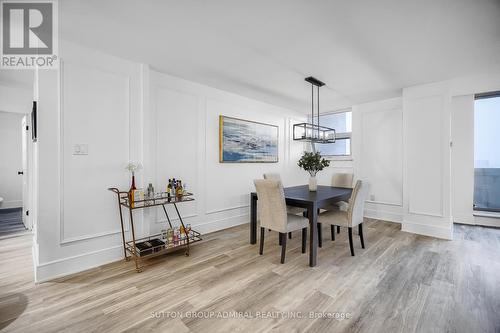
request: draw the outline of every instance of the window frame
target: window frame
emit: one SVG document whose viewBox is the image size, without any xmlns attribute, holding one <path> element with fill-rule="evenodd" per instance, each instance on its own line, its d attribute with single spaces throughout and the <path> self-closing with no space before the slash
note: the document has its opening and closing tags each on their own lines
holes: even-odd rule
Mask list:
<svg viewBox="0 0 500 333">
<path fill-rule="evenodd" d="M 474 95 L 474 102 L 477 100 L 493 98 L 500 98 L 500 91 L 494 91 L 490 92 L 478 93 Z M 474 193 L 473 196 L 473 212 L 476 213 L 500 213 L 500 208 L 493 208 L 487 207 L 489 208 L 476 207 L 475 202 Z M 475 192 L 476 181 L 474 177 L 474 190 Z M 474 118 L 476 110 L 474 106 L 474 108 Z M 474 165 L 474 173 L 476 168 Z"/>
<path fill-rule="evenodd" d="M 350 106 L 349 108 L 345 108 L 337 110 L 325 112 L 320 114 L 320 125 L 321 123 L 321 117 L 324 116 L 335 114 L 346 113 L 350 112 L 351 114 L 351 132 L 337 132 L 336 130 L 336 141 L 338 140 L 337 137 L 341 136 L 343 140 L 348 139 L 351 141 L 350 146 L 350 154 L 348 155 L 321 155 L 328 160 L 339 161 L 353 161 L 352 154 L 352 109 Z M 330 126 L 324 125 L 328 128 Z"/>
</svg>

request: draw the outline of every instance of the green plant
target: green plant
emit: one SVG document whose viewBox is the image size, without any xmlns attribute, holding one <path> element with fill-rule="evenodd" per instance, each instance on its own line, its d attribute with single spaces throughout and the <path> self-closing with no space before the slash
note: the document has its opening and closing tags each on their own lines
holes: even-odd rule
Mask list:
<svg viewBox="0 0 500 333">
<path fill-rule="evenodd" d="M 314 153 L 312 152 L 304 152 L 302 156 L 298 162 L 298 166 L 308 172 L 312 176 L 310 177 L 315 177 L 317 173 L 330 165 L 330 161 L 323 158 L 319 152 Z"/>
</svg>

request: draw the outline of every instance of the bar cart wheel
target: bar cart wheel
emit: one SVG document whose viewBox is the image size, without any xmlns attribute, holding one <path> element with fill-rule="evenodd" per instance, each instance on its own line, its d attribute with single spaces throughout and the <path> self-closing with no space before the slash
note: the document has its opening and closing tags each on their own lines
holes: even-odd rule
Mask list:
<svg viewBox="0 0 500 333">
<path fill-rule="evenodd" d="M 127 262 L 128 262 L 132 259 L 130 257 L 126 257 L 125 260 Z"/>
</svg>

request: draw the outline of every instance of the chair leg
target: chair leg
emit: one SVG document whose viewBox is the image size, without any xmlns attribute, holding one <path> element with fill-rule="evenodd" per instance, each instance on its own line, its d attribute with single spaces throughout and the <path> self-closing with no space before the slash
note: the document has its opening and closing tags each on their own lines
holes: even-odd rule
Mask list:
<svg viewBox="0 0 500 333">
<path fill-rule="evenodd" d="M 334 241 L 335 241 L 335 229 L 334 225 L 331 225 L 331 240 Z"/>
<path fill-rule="evenodd" d="M 261 227 L 260 244 L 259 254 L 262 255 L 263 253 L 264 242 L 265 228 Z"/>
<path fill-rule="evenodd" d="M 363 234 L 362 223 L 358 225 L 358 231 L 361 243 L 361 245 L 363 249 L 365 248 Z"/>
<path fill-rule="evenodd" d="M 337 234 L 341 233 L 340 232 L 340 226 L 337 226 Z"/>
<path fill-rule="evenodd" d="M 352 232 L 352 227 L 348 227 L 348 232 L 349 242 L 351 254 L 352 256 L 356 255 L 354 253 L 353 243 Z"/>
<path fill-rule="evenodd" d="M 306 253 L 306 249 L 307 235 L 307 228 L 303 228 L 302 231 L 302 253 Z"/>
<path fill-rule="evenodd" d="M 321 223 L 317 223 L 318 233 L 318 247 L 321 248 L 322 248 L 322 225 Z"/>
<path fill-rule="evenodd" d="M 279 245 L 280 247 L 282 244 L 282 239 L 281 234 L 280 232 L 278 237 Z"/>
<path fill-rule="evenodd" d="M 288 234 L 288 238 L 291 239 L 292 239 L 292 232 L 289 232 Z"/>
<path fill-rule="evenodd" d="M 286 248 L 286 244 L 287 240 L 286 233 L 280 233 L 280 237 L 282 238 L 282 242 L 281 247 L 282 245 L 281 254 L 281 264 L 284 264 L 285 260 Z"/>
</svg>

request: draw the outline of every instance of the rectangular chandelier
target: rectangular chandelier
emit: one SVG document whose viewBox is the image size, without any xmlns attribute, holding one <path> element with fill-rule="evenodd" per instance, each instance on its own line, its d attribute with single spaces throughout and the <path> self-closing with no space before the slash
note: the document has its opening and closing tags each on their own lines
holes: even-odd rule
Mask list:
<svg viewBox="0 0 500 333">
<path fill-rule="evenodd" d="M 328 144 L 335 143 L 336 137 L 336 133 L 335 129 L 319 125 L 319 88 L 326 84 L 313 77 L 308 77 L 304 80 L 311 84 L 311 123 L 298 123 L 293 126 L 293 141 L 299 141 L 310 142 Z M 317 124 L 314 123 L 314 87 L 317 87 Z"/>
<path fill-rule="evenodd" d="M 319 143 L 324 143 L 326 144 L 331 143 L 335 143 L 336 139 L 336 133 L 335 129 L 330 128 L 310 123 L 298 123 L 293 126 L 293 140 L 298 141 L 312 142 Z"/>
</svg>

